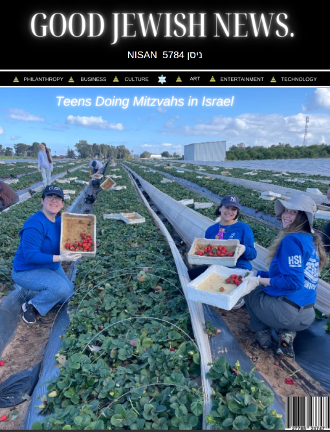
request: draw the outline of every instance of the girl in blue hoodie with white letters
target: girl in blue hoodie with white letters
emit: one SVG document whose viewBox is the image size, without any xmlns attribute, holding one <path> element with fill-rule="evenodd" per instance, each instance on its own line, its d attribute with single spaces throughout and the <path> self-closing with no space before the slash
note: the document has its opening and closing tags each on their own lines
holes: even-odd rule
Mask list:
<svg viewBox="0 0 330 432">
<path fill-rule="evenodd" d="M 298 195 L 288 201 L 276 200 L 275 209 L 276 216 L 281 218 L 283 228 L 270 247 L 270 264 L 269 271 L 257 271 L 257 278 L 250 277 L 251 294 L 244 296 L 247 309 L 250 315 L 251 327 L 255 332 L 255 338 L 263 348 L 272 347 L 270 328 L 279 330 L 279 345 L 277 351 L 278 355 L 286 355 L 294 358 L 293 343 L 296 333 L 309 327 L 315 319 L 314 306 L 320 271 L 327 264 L 327 257 L 320 236 L 314 233 L 312 226 L 317 204 L 308 196 Z"/>
</svg>

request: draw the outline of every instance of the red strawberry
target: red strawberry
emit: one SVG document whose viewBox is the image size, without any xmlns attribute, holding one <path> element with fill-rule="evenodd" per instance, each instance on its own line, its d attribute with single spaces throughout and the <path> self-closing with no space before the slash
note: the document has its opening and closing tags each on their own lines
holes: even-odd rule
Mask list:
<svg viewBox="0 0 330 432">
<path fill-rule="evenodd" d="M 8 417 L 6 415 L 2 415 L 0 418 L 0 422 L 7 421 L 8 419 Z"/>
<path fill-rule="evenodd" d="M 171 347 L 170 346 L 170 351 L 175 351 L 175 348 Z"/>
<path fill-rule="evenodd" d="M 0 366 L 5 366 L 5 363 L 2 359 L 0 362 Z"/>
<path fill-rule="evenodd" d="M 103 330 L 103 326 L 99 326 L 98 328 L 100 331 Z"/>
<path fill-rule="evenodd" d="M 220 287 L 219 291 L 220 289 L 220 292 L 224 292 L 225 291 L 224 287 Z"/>
</svg>

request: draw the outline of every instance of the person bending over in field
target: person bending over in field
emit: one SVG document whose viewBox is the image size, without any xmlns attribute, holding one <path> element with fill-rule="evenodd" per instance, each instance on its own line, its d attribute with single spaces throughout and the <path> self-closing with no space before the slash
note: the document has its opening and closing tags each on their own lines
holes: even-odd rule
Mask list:
<svg viewBox="0 0 330 432">
<path fill-rule="evenodd" d="M 297 331 L 306 330 L 315 320 L 314 306 L 320 271 L 326 264 L 328 259 L 323 246 L 321 237 L 315 233 L 312 227 L 316 206 L 315 202 L 308 196 L 299 195 L 292 198 L 287 202 L 283 200 L 277 200 L 275 204 L 275 214 L 281 219 L 283 228 L 273 242 L 270 248 L 270 264 L 269 271 L 257 271 L 257 277 L 251 277 L 251 287 L 253 291 L 244 297 L 247 309 L 250 316 L 251 327 L 255 332 L 255 338 L 263 348 L 272 347 L 270 327 L 278 330 L 279 342 L 277 354 L 294 357 L 293 342 Z"/>
<path fill-rule="evenodd" d="M 10 206 L 19 202 L 19 198 L 17 193 L 9 186 L 4 182 L 0 181 L 0 212 L 4 210 L 5 208 L 10 207 Z"/>
<path fill-rule="evenodd" d="M 61 261 L 75 261 L 82 256 L 78 253 L 68 252 L 60 252 L 61 218 L 58 214 L 62 209 L 64 202 L 63 188 L 51 185 L 45 188 L 42 194 L 40 210 L 27 219 L 19 233 L 20 242 L 13 261 L 12 279 L 25 290 L 39 291 L 36 296 L 22 305 L 22 320 L 29 324 L 36 323 L 36 313 L 44 316 L 58 303 L 63 303 L 73 294 L 74 290 L 73 284 L 67 277 L 61 265 Z"/>
</svg>

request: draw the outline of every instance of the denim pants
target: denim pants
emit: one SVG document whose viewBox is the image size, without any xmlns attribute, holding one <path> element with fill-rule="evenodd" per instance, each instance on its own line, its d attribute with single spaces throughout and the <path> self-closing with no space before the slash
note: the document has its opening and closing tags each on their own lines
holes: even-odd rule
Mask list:
<svg viewBox="0 0 330 432">
<path fill-rule="evenodd" d="M 43 184 L 46 188 L 47 185 L 51 185 L 51 168 L 46 168 L 40 167 L 41 171 Z"/>
<path fill-rule="evenodd" d="M 74 285 L 67 277 L 61 265 L 58 270 L 52 270 L 44 268 L 18 272 L 14 270 L 12 272 L 12 278 L 18 285 L 27 290 L 38 291 L 37 295 L 33 298 L 31 302 L 35 308 L 36 308 L 40 315 L 44 316 L 58 303 L 64 303 L 65 301 L 70 299 L 74 292 Z"/>
<path fill-rule="evenodd" d="M 257 331 L 273 328 L 282 330 L 285 329 L 291 331 L 302 331 L 309 327 L 313 322 L 315 318 L 314 308 L 302 309 L 299 310 L 293 306 L 283 301 L 283 296 L 275 297 L 269 295 L 263 292 L 264 285 L 261 285 L 244 297 L 246 307 L 250 317 L 251 326 L 252 330 Z"/>
</svg>

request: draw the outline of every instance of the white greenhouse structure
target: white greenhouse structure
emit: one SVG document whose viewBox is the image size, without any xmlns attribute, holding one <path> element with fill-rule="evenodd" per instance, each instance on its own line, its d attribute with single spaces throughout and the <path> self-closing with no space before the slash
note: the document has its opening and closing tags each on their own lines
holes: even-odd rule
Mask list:
<svg viewBox="0 0 330 432">
<path fill-rule="evenodd" d="M 226 155 L 226 141 L 215 141 L 211 142 L 194 143 L 184 146 L 184 160 L 207 161 L 211 162 L 214 161 L 220 162 L 225 161 Z"/>
</svg>

